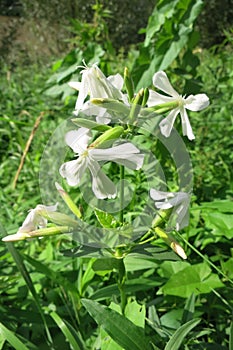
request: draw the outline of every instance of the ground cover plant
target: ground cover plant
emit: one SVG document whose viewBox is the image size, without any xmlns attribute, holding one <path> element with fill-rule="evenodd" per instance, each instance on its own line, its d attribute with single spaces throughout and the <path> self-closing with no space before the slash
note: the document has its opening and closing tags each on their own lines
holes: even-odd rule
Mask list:
<svg viewBox="0 0 233 350">
<path fill-rule="evenodd" d="M 194 54 L 195 38 L 192 24 L 201 8 L 200 2 L 160 1 L 157 9 L 151 17 L 158 16 L 157 22 L 149 21 L 145 42 L 132 50 L 126 58 L 119 57 L 117 63 L 103 44 L 83 41 L 83 46 L 73 51 L 53 66 L 54 72 L 34 67 L 23 71 L 6 67 L 1 71 L 2 99 L 1 131 L 2 137 L 1 160 L 1 234 L 9 239 L 28 239 L 17 243 L 1 243 L 1 332 L 0 345 L 2 349 L 217 349 L 232 349 L 232 214 L 233 210 L 232 199 L 231 155 L 232 136 L 231 106 L 232 46 L 230 33 L 223 46 Z M 165 69 L 174 89 L 186 97 L 181 103 L 187 103 L 188 96 L 204 93 L 210 98 L 210 106 L 202 111 L 188 112 L 192 132 L 185 122 L 182 129 L 177 117 L 174 130 L 169 134 L 163 123 L 167 115 L 180 107 L 174 94 L 161 102 L 162 97 L 155 94 L 161 80 L 168 86 L 166 77 L 158 65 L 154 71 L 150 66 L 152 57 L 159 51 L 164 58 L 168 49 L 174 57 Z M 70 169 L 71 161 L 76 161 L 75 153 L 82 157 L 79 147 L 83 137 L 86 151 L 99 162 L 102 153 L 109 162 L 103 165 L 103 170 L 118 187 L 119 197 L 102 199 L 115 196 L 115 187 L 109 182 L 103 187 L 94 181 L 98 173 L 79 186 Z M 83 81 L 85 74 L 88 89 L 91 93 L 92 108 L 70 87 L 81 88 L 77 83 Z M 32 140 L 22 168 L 16 177 L 19 165 L 32 132 Z M 58 207 L 38 207 L 24 223 L 28 210 L 40 204 L 52 206 L 58 201 Z M 184 30 L 181 42 L 176 42 L 177 27 Z M 115 158 L 111 151 L 115 146 L 123 158 Z M 118 87 L 122 82 L 117 73 L 124 75 L 124 87 Z M 36 224 L 44 226 L 48 218 L 49 225 L 38 230 Z M 131 156 L 120 151 L 123 144 Z M 162 22 L 164 26 L 154 28 L 153 24 Z M 188 211 L 190 215 L 189 225 L 185 226 Z M 169 25 L 171 17 L 175 23 L 172 29 Z M 168 42 L 160 47 L 158 38 L 163 42 Z M 164 65 L 160 58 L 155 64 Z M 111 79 L 105 80 L 105 76 L 114 75 Z M 83 219 L 89 226 L 80 225 Z M 88 67 L 76 68 L 86 63 Z M 77 136 L 80 142 L 73 144 Z M 114 159 L 121 163 L 109 163 Z M 122 168 L 127 165 L 134 169 Z"/>
</svg>

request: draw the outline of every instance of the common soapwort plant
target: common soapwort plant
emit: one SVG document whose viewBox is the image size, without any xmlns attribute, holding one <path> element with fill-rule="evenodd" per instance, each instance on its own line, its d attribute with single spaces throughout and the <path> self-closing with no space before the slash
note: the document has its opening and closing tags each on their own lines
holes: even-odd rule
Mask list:
<svg viewBox="0 0 233 350">
<path fill-rule="evenodd" d="M 78 91 L 78 97 L 75 107 L 74 114 L 77 118 L 72 119 L 73 124 L 80 127 L 67 132 L 65 136 L 65 142 L 75 153 L 74 159 L 60 165 L 59 173 L 67 182 L 69 186 L 80 186 L 81 181 L 89 171 L 91 175 L 92 190 L 97 199 L 102 200 L 117 197 L 117 189 L 114 183 L 101 168 L 101 162 L 113 162 L 119 165 L 120 177 L 124 176 L 124 169 L 128 168 L 135 171 L 142 169 L 145 155 L 132 142 L 128 141 L 136 131 L 136 127 L 140 123 L 149 119 L 163 117 L 159 124 L 161 134 L 168 138 L 171 133 L 176 117 L 180 113 L 183 133 L 190 140 L 195 139 L 186 109 L 193 111 L 199 111 L 209 106 L 209 97 L 205 94 L 191 95 L 187 97 L 180 95 L 172 86 L 165 72 L 159 71 L 153 75 L 153 86 L 163 93 L 146 88 L 138 92 L 134 92 L 134 85 L 127 67 L 124 72 L 124 78 L 119 74 L 112 76 L 106 77 L 96 63 L 89 67 L 85 64 L 81 72 L 81 82 L 69 82 L 70 86 Z M 186 260 L 186 255 L 181 247 L 164 228 L 164 224 L 170 216 L 176 216 L 176 223 L 175 228 L 178 230 L 188 225 L 188 217 L 190 198 L 191 193 L 179 192 L 175 193 L 161 191 L 157 188 L 150 188 L 149 193 L 150 198 L 154 201 L 155 211 L 151 226 L 148 231 L 151 243 L 157 234 L 167 241 L 175 252 Z M 28 215 L 16 234 L 5 237 L 3 241 L 15 241 L 38 236 L 42 237 L 48 233 L 51 228 L 46 228 L 47 219 L 56 224 L 64 222 L 68 223 L 66 231 L 72 233 L 74 229 L 74 220 L 67 217 L 57 211 L 58 204 L 48 206 L 39 204 L 35 208 L 30 210 Z M 78 219 L 82 217 L 81 213 L 77 207 L 78 203 L 73 203 L 70 197 L 59 184 L 55 184 L 63 199 Z M 55 226 L 52 235 L 64 231 L 64 227 Z M 123 212 L 119 225 L 124 226 Z M 140 237 L 137 244 L 142 243 L 142 237 Z M 80 114 L 86 118 L 79 118 Z M 75 223 L 79 227 L 80 222 Z M 123 192 L 118 194 L 124 196 Z"/>
<path fill-rule="evenodd" d="M 118 274 L 117 283 L 120 293 L 122 314 L 124 314 L 127 302 L 126 293 L 124 288 L 127 275 L 124 262 L 126 256 L 141 249 L 142 253 L 153 255 L 157 248 L 158 238 L 163 241 L 182 259 L 187 259 L 186 253 L 175 234 L 189 224 L 189 209 L 192 191 L 191 185 L 185 186 L 181 184 L 177 191 L 169 191 L 165 182 L 157 173 L 157 167 L 153 152 L 142 146 L 137 137 L 141 140 L 153 139 L 157 134 L 165 144 L 175 132 L 174 127 L 175 119 L 180 114 L 183 134 L 190 140 L 195 139 L 187 111 L 200 111 L 209 106 L 209 99 L 206 94 L 188 95 L 180 95 L 172 86 L 165 72 L 160 70 L 153 75 L 153 88 L 144 87 L 135 92 L 133 81 L 129 71 L 125 68 L 123 77 L 119 74 L 106 77 L 96 64 L 89 66 L 85 64 L 81 69 L 81 81 L 71 81 L 68 85 L 78 91 L 78 95 L 73 115 L 68 124 L 70 129 L 64 131 L 64 137 L 61 141 L 69 154 L 69 159 L 59 159 L 60 163 L 58 168 L 59 180 L 52 183 L 67 207 L 67 212 L 59 211 L 60 203 L 43 203 L 30 210 L 21 226 L 15 234 L 4 237 L 2 241 L 11 242 L 34 238 L 63 234 L 71 236 L 77 247 L 88 246 L 100 251 L 102 255 L 115 261 L 113 265 Z M 142 188 L 146 195 L 141 212 L 129 212 L 129 203 L 133 195 L 139 203 L 141 199 L 135 188 L 130 188 L 137 174 L 145 175 Z M 73 192 L 79 193 L 80 202 L 75 202 L 72 197 Z M 92 209 L 92 215 L 85 213 L 88 204 Z"/>
</svg>

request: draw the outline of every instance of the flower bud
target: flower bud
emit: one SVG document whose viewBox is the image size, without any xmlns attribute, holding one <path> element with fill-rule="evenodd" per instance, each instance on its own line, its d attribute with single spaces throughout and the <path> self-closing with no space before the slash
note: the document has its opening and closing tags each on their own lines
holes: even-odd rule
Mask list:
<svg viewBox="0 0 233 350">
<path fill-rule="evenodd" d="M 107 130 L 111 129 L 111 127 L 107 125 L 97 123 L 97 122 L 90 120 L 82 118 L 74 118 L 76 119 L 71 119 L 72 122 L 79 127 L 83 127 L 89 129 L 91 129 L 103 132 Z"/>
<path fill-rule="evenodd" d="M 161 238 L 163 239 L 166 244 L 170 246 L 172 250 L 182 258 L 185 259 L 187 259 L 187 257 L 183 249 L 179 244 L 172 236 L 172 235 L 167 233 L 160 228 L 159 227 L 155 227 L 154 229 L 156 234 Z"/>
<path fill-rule="evenodd" d="M 58 227 L 54 227 L 44 228 L 40 229 L 25 233 L 26 232 L 19 232 L 13 235 L 9 235 L 4 237 L 2 240 L 2 241 L 7 242 L 13 242 L 23 240 L 25 240 L 29 238 L 42 237 L 47 236 L 51 236 L 60 234 L 65 233 L 70 233 L 71 231 L 70 227 L 66 226 L 62 226 Z"/>
<path fill-rule="evenodd" d="M 115 126 L 117 127 L 112 128 L 109 130 L 108 130 L 98 137 L 89 147 L 90 148 L 96 148 L 100 146 L 105 142 L 111 140 L 118 139 L 124 131 L 124 128 L 120 126 Z"/>
<path fill-rule="evenodd" d="M 127 67 L 125 67 L 124 74 L 124 81 L 127 92 L 128 93 L 129 101 L 133 101 L 132 100 L 134 96 L 134 86 L 132 78 Z"/>
<path fill-rule="evenodd" d="M 56 182 L 55 181 L 55 185 L 59 193 L 64 201 L 67 205 L 68 207 L 73 213 L 77 218 L 81 218 L 81 216 L 82 216 L 80 211 L 76 205 L 65 190 Z"/>
<path fill-rule="evenodd" d="M 100 107 L 106 108 L 109 112 L 115 112 L 119 114 L 122 114 L 127 116 L 129 112 L 129 107 L 125 104 L 118 100 L 107 98 L 95 98 L 90 100 L 91 103 Z"/>
</svg>

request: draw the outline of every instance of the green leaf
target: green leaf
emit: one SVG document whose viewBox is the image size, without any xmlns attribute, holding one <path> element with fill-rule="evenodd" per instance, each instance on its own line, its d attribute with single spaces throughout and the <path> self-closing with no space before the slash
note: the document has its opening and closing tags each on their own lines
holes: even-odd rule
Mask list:
<svg viewBox="0 0 233 350">
<path fill-rule="evenodd" d="M 70 120 L 76 125 L 80 127 L 84 127 L 90 129 L 101 131 L 103 132 L 107 130 L 111 129 L 111 127 L 107 125 L 101 124 L 98 123 L 91 120 L 89 120 L 82 118 L 75 118 Z"/>
<path fill-rule="evenodd" d="M 233 236 L 233 223 L 232 216 L 228 214 L 217 212 L 218 211 L 210 212 L 207 211 L 201 214 L 204 220 L 207 227 L 212 229 L 214 234 L 227 237 L 230 240 Z"/>
<path fill-rule="evenodd" d="M 70 345 L 75 350 L 84 350 L 83 345 L 82 347 L 82 342 L 78 337 L 77 335 L 77 331 L 74 330 L 72 326 L 68 324 L 68 322 L 67 321 L 63 321 L 60 317 L 56 312 L 52 312 L 50 315 L 56 323 L 59 328 L 66 338 Z M 73 331 L 70 330 L 72 329 Z"/>
<path fill-rule="evenodd" d="M 129 320 L 125 317 L 121 315 L 117 312 L 110 309 L 92 300 L 82 299 L 82 303 L 86 309 L 94 319 L 98 325 L 103 327 L 103 328 L 111 337 L 115 341 L 126 350 L 148 350 L 152 349 L 150 344 L 144 334 L 143 329 L 135 325 Z"/>
<path fill-rule="evenodd" d="M 115 226 L 117 222 L 115 218 L 110 214 L 106 212 L 96 209 L 94 211 L 97 218 L 102 227 L 109 228 L 115 227 Z"/>
<path fill-rule="evenodd" d="M 89 257 L 98 258 L 111 257 L 112 255 L 106 250 L 102 250 L 98 247 L 86 246 L 79 246 L 79 247 L 72 249 L 67 250 L 63 250 L 62 252 L 65 256 L 80 257 L 86 257 L 91 258 Z"/>
<path fill-rule="evenodd" d="M 224 286 L 216 274 L 213 274 L 210 268 L 205 263 L 189 266 L 171 276 L 167 283 L 160 290 L 165 294 L 179 296 L 185 298 L 189 297 L 192 293 L 197 294 L 203 293 L 207 293 L 211 292 L 215 288 L 219 288 Z"/>
<path fill-rule="evenodd" d="M 92 266 L 92 269 L 95 271 L 113 271 L 113 269 L 118 269 L 119 264 L 118 263 L 118 259 L 114 258 L 102 258 L 104 259 L 99 259 L 94 262 Z"/>
<path fill-rule="evenodd" d="M 214 200 L 216 201 L 208 202 L 202 202 L 200 206 L 196 207 L 196 209 L 207 210 L 212 210 L 216 212 L 216 211 L 221 212 L 229 213 L 233 213 L 233 201 L 225 200 Z"/>
<path fill-rule="evenodd" d="M 145 305 L 142 305 L 138 304 L 136 300 L 131 301 L 133 302 L 128 302 L 125 309 L 125 316 L 137 326 L 141 327 L 143 330 L 145 326 L 145 324 L 146 310 Z"/>
<path fill-rule="evenodd" d="M 161 286 L 162 282 L 159 278 L 157 280 L 146 278 L 135 278 L 137 279 L 133 279 L 126 281 L 125 286 L 125 292 L 128 293 L 134 293 L 138 291 L 143 291 L 156 287 Z M 91 299 L 98 300 L 103 300 L 107 298 L 111 298 L 114 295 L 119 295 L 119 290 L 117 284 L 112 284 L 112 285 L 104 287 L 99 289 L 91 295 Z"/>
<path fill-rule="evenodd" d="M 229 345 L 229 350 L 233 350 L 233 321 L 232 320 L 230 326 L 230 330 Z"/>
<path fill-rule="evenodd" d="M 7 328 L 1 323 L 0 324 L 0 336 L 6 340 L 6 341 L 10 343 L 12 347 L 16 350 L 30 350 L 29 348 L 25 346 L 23 342 L 22 342 L 16 337 L 12 331 Z"/>
<path fill-rule="evenodd" d="M 152 14 L 149 18 L 148 25 L 146 29 L 146 36 L 144 44 L 145 46 L 149 46 L 151 40 L 155 33 L 159 32 L 162 26 L 165 22 L 166 18 L 171 18 L 174 12 L 176 6 L 179 1 L 180 0 L 176 0 L 174 1 L 169 1 L 169 3 L 165 4 L 162 2 L 161 6 L 157 5 L 154 9 Z"/>
<path fill-rule="evenodd" d="M 193 317 L 195 309 L 195 295 L 193 294 L 191 294 L 189 298 L 186 301 L 183 313 L 182 320 L 182 324 L 183 324 L 191 320 Z"/>
<path fill-rule="evenodd" d="M 194 319 L 190 321 L 179 327 L 172 336 L 166 346 L 164 350 L 178 350 L 183 341 L 185 337 L 201 320 L 199 319 Z"/>
</svg>

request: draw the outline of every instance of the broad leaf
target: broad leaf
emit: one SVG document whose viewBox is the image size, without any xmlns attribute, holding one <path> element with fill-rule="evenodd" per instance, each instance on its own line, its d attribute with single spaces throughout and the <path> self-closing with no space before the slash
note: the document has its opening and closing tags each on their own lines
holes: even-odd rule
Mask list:
<svg viewBox="0 0 233 350">
<path fill-rule="evenodd" d="M 121 315 L 117 312 L 106 307 L 94 301 L 86 299 L 81 299 L 84 306 L 97 323 L 98 325 L 103 327 L 103 328 L 111 337 L 115 341 L 126 350 L 148 350 L 152 349 L 150 344 L 143 331 L 142 328 L 138 327 L 125 317 Z"/>
<path fill-rule="evenodd" d="M 217 275 L 213 274 L 211 270 L 206 264 L 202 263 L 197 265 L 189 266 L 171 276 L 167 283 L 160 290 L 165 294 L 173 295 L 178 296 L 185 298 L 189 297 L 192 293 L 197 294 L 203 293 L 207 293 L 211 292 L 215 288 L 219 288 L 224 286 Z"/>
</svg>

